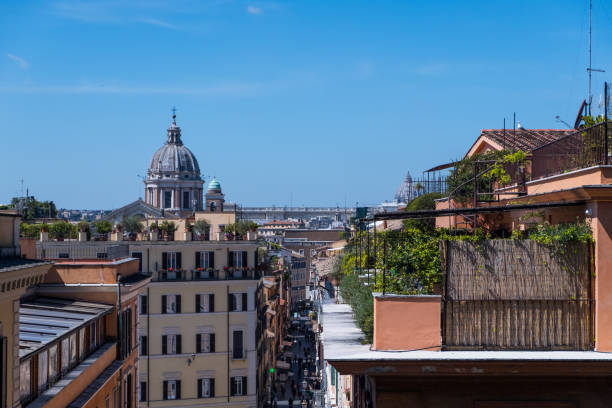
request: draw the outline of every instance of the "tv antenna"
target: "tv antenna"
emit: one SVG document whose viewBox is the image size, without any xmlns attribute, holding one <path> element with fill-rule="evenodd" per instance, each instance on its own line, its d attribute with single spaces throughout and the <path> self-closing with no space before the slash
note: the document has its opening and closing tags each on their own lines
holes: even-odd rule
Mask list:
<svg viewBox="0 0 612 408">
<path fill-rule="evenodd" d="M 601 69 L 592 68 L 592 0 L 589 0 L 589 60 L 589 65 L 587 69 L 588 75 L 588 100 L 587 98 L 588 115 L 591 115 L 592 96 L 591 91 L 592 76 L 592 72 L 605 72 L 605 70 Z"/>
</svg>

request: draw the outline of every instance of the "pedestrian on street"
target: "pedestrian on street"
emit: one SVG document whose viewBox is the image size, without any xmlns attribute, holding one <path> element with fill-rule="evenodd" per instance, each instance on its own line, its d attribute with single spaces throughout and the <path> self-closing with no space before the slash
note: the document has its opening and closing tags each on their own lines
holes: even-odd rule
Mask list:
<svg viewBox="0 0 612 408">
<path fill-rule="evenodd" d="M 290 397 L 288 400 L 288 405 L 290 408 L 293 407 L 293 399 Z"/>
</svg>

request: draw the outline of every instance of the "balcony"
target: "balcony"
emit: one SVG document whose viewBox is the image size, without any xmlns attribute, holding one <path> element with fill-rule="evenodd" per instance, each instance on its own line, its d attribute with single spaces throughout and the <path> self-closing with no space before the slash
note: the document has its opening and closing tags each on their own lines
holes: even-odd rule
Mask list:
<svg viewBox="0 0 612 408">
<path fill-rule="evenodd" d="M 153 281 L 165 282 L 182 281 L 208 281 L 231 280 L 256 280 L 263 276 L 263 271 L 252 268 L 227 268 L 227 267 L 222 270 L 214 269 L 199 268 L 192 270 L 187 270 L 179 269 L 173 270 L 169 269 L 165 270 L 163 269 L 153 274 Z"/>
</svg>

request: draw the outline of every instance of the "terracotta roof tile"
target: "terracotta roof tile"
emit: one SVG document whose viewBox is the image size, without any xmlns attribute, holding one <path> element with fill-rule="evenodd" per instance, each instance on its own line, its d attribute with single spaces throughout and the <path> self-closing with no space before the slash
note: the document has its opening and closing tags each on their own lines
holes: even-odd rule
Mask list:
<svg viewBox="0 0 612 408">
<path fill-rule="evenodd" d="M 520 128 L 515 131 L 511 129 L 483 129 L 480 136 L 484 136 L 499 144 L 503 147 L 511 149 L 518 149 L 530 152 L 536 148 L 565 136 L 574 132 L 574 129 L 528 129 Z"/>
</svg>

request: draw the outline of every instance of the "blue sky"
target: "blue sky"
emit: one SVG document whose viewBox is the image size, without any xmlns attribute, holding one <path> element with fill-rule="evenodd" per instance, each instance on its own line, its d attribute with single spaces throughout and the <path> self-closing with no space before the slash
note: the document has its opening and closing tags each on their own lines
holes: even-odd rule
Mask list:
<svg viewBox="0 0 612 408">
<path fill-rule="evenodd" d="M 154 151 L 164 143 L 174 104 L 185 144 L 197 155 L 205 179 L 218 176 L 228 199 L 244 205 L 332 205 L 376 203 L 392 198 L 407 169 L 416 177 L 427 168 L 462 156 L 484 128 L 501 128 L 504 116 L 511 127 L 513 111 L 526 128 L 559 128 L 555 114 L 572 123 L 586 91 L 588 1 L 379 1 L 261 1 L 65 0 L 0 3 L 0 120 L 2 127 L 0 203 L 20 192 L 20 178 L 37 198 L 53 200 L 61 207 L 112 209 L 142 197 L 142 179 Z M 605 80 L 610 80 L 612 54 L 604 41 L 612 35 L 612 4 L 593 0 L 593 66 L 609 72 L 594 75 L 593 90 L 596 105 Z"/>
</svg>

